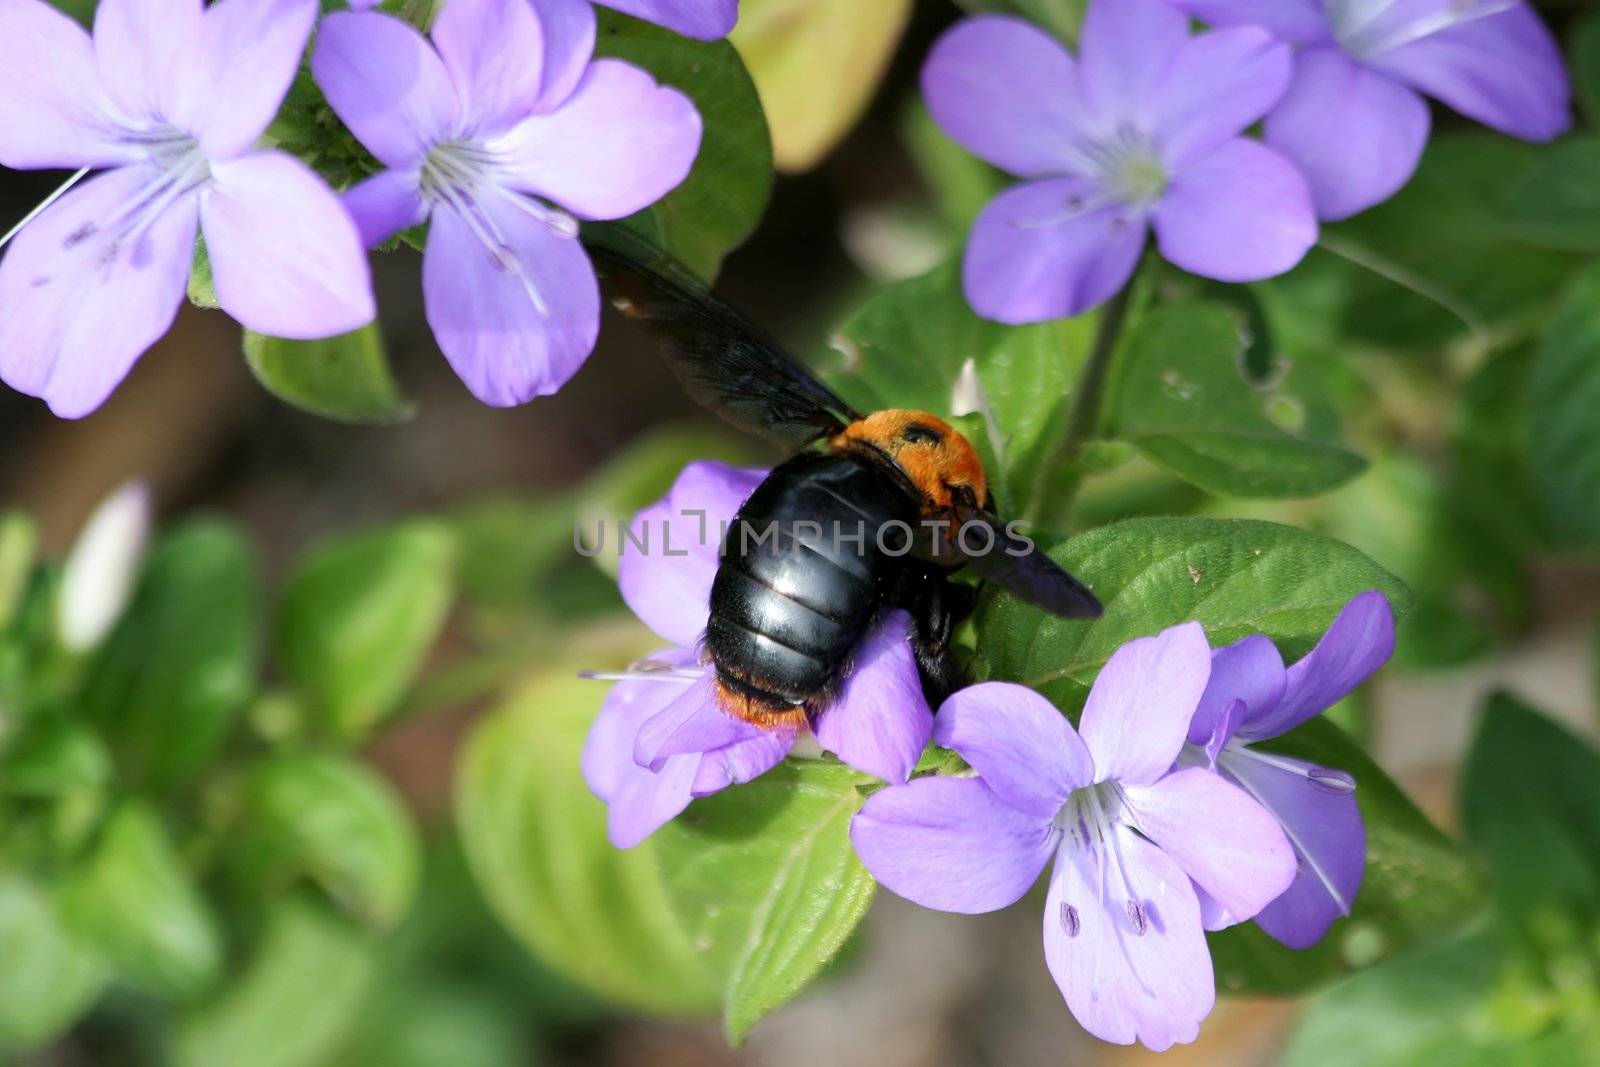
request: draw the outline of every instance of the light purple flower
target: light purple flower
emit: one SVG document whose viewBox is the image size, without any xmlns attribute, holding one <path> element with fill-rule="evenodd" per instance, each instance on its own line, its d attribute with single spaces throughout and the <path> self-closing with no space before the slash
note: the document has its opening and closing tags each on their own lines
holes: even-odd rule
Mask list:
<svg viewBox="0 0 1600 1067">
<path fill-rule="evenodd" d="M 1272 641 L 1255 635 L 1213 652 L 1210 680 L 1191 723 L 1181 765 L 1208 767 L 1245 790 L 1278 818 L 1294 848 L 1298 870 L 1290 889 L 1254 916 L 1265 932 L 1291 948 L 1304 949 L 1319 942 L 1337 917 L 1348 914 L 1362 880 L 1366 855 L 1365 832 L 1355 796 L 1356 782 L 1347 772 L 1257 750 L 1252 745 L 1294 729 L 1351 693 L 1388 660 L 1394 649 L 1394 620 L 1384 595 L 1371 590 L 1354 598 L 1340 613 L 1313 651 L 1286 670 Z M 1217 929 L 1249 917 L 1202 898 L 1208 929 Z"/>
<path fill-rule="evenodd" d="M 204 231 L 221 307 L 248 328 L 284 338 L 317 339 L 356 329 L 375 317 L 367 264 L 354 225 L 332 192 L 311 170 L 287 154 L 253 149 L 290 86 L 317 12 L 317 0 L 225 0 L 203 9 L 200 0 L 102 0 L 95 12 L 94 36 L 41 0 L 0 0 L 0 164 L 17 169 L 80 168 L 107 172 L 53 201 L 22 229 L 0 267 L 0 378 L 15 389 L 44 399 L 58 416 L 81 417 L 96 409 L 125 377 L 138 357 L 168 330 L 184 297 L 199 228 Z"/>
<path fill-rule="evenodd" d="M 563 4 L 537 14 L 527 0 L 451 0 L 434 25 L 431 43 L 401 20 L 377 13 L 336 13 L 323 20 L 312 69 L 330 104 L 358 139 L 389 169 L 350 189 L 345 200 L 369 244 L 378 244 L 405 228 L 431 220 L 423 267 L 425 313 L 443 352 L 474 395 L 493 406 L 512 406 L 555 391 L 575 374 L 592 350 L 599 326 L 599 288 L 573 219 L 615 219 L 637 212 L 667 193 L 687 176 L 700 146 L 701 120 L 688 98 L 637 68 L 616 60 L 591 61 L 595 29 L 592 10 Z"/>
<path fill-rule="evenodd" d="M 1026 181 L 996 198 L 975 222 L 965 256 L 965 289 L 979 314 L 1010 324 L 1072 316 L 1102 302 L 1126 286 L 1153 227 L 1162 256 L 1187 271 L 1228 282 L 1254 280 L 1282 273 L 1297 264 L 1318 237 L 1315 216 L 1305 181 L 1281 155 L 1239 135 L 1275 105 L 1290 82 L 1290 50 L 1257 28 L 1237 28 L 1190 37 L 1187 18 L 1160 0 L 1093 0 L 1086 14 L 1077 62 L 1051 35 L 1018 19 L 990 16 L 964 20 L 938 41 L 922 71 L 923 94 L 934 118 L 950 136 L 983 159 Z"/>
<path fill-rule="evenodd" d="M 602 5 L 673 30 L 685 36 L 705 40 L 714 40 L 727 36 L 737 23 L 739 0 L 594 0 Z M 529 0 L 543 19 L 560 18 L 580 19 L 586 17 L 580 12 L 589 10 L 590 0 Z M 377 6 L 380 0 L 351 0 L 348 6 L 355 11 L 369 10 Z"/>
<path fill-rule="evenodd" d="M 801 735 L 794 729 L 764 730 L 725 714 L 714 701 L 711 672 L 696 651 L 707 622 L 710 591 L 725 532 L 739 508 L 766 476 L 766 471 L 734 469 L 716 462 L 696 462 L 685 467 L 666 498 L 637 515 L 629 529 L 648 546 L 640 549 L 630 540 L 619 561 L 619 584 L 625 601 L 644 623 L 675 646 L 648 659 L 649 670 L 620 680 L 609 694 L 586 743 L 582 764 L 589 787 L 609 805 L 609 834 L 616 847 L 633 847 L 683 810 L 692 799 L 759 776 L 784 759 Z M 813 722 L 817 744 L 859 770 L 891 782 L 907 781 L 932 735 L 933 723 L 909 642 L 911 618 L 902 611 L 887 612 L 855 650 L 851 668 L 834 700 Z"/>
<path fill-rule="evenodd" d="M 1551 139 L 1571 127 L 1570 89 L 1558 44 L 1528 4 L 1518 0 L 1174 0 L 1194 16 L 1222 26 L 1259 25 L 1298 48 L 1293 86 L 1266 120 L 1267 142 L 1295 161 L 1309 180 L 1321 218 L 1343 219 L 1389 198 L 1409 180 L 1418 165 L 1431 125 L 1423 93 L 1501 132 L 1537 142 Z"/>
<path fill-rule="evenodd" d="M 1160 1048 L 1193 1040 L 1214 1002 L 1214 978 L 1195 886 L 1238 915 L 1252 915 L 1291 884 L 1294 854 L 1274 819 L 1242 791 L 1203 769 L 1172 770 L 1193 711 L 1208 683 L 1211 653 L 1200 625 L 1191 622 L 1126 644 L 1109 659 L 1090 692 L 1079 732 L 1043 697 L 1017 684 L 985 683 L 957 692 L 940 707 L 933 740 L 958 752 L 977 773 L 975 778 L 927 777 L 873 794 L 852 822 L 852 838 L 860 858 L 880 883 L 901 896 L 939 910 L 976 914 L 1006 907 L 1025 894 L 1054 856 L 1044 916 L 1045 961 L 1077 1020 L 1103 1040 Z"/>
</svg>

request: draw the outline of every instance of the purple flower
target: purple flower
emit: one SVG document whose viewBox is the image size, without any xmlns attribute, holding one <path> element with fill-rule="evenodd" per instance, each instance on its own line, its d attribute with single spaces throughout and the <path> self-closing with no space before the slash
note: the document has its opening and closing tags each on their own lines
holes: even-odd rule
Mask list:
<svg viewBox="0 0 1600 1067">
<path fill-rule="evenodd" d="M 1237 28 L 1190 37 L 1187 18 L 1160 0 L 1093 0 L 1085 17 L 1078 62 L 1052 37 L 1028 23 L 1004 17 L 980 17 L 961 22 L 936 44 L 921 74 L 925 100 L 941 128 L 970 151 L 1026 181 L 996 198 L 976 220 L 965 255 L 965 290 L 976 312 L 1009 324 L 1072 316 L 1100 303 L 1126 286 L 1153 227 L 1162 256 L 1188 271 L 1226 281 L 1250 281 L 1282 273 L 1299 262 L 1318 235 L 1306 182 L 1283 157 L 1240 134 L 1278 102 L 1290 80 L 1291 52 L 1258 28 Z"/>
<path fill-rule="evenodd" d="M 1430 114 L 1421 93 L 1435 97 L 1461 113 L 1508 134 L 1535 141 L 1550 140 L 1570 127 L 1569 86 L 1557 43 L 1526 2 L 1512 0 L 1174 0 L 1194 16 L 1224 26 L 1255 24 L 1298 46 L 1295 74 L 1290 91 L 1266 120 L 1267 141 L 1296 162 L 1310 183 L 1320 217 L 1341 220 L 1393 196 L 1414 174 L 1430 130 Z"/>
<path fill-rule="evenodd" d="M 138 357 L 168 330 L 184 297 L 199 228 L 204 231 L 221 307 L 253 331 L 297 339 L 326 337 L 358 328 L 375 317 L 368 267 L 354 226 L 332 191 L 307 167 L 283 152 L 253 150 L 289 88 L 317 12 L 317 0 L 223 0 L 204 10 L 200 0 L 103 0 L 96 9 L 93 40 L 75 22 L 40 0 L 0 0 L 0 164 L 19 169 L 82 168 L 69 187 L 91 169 L 107 171 L 79 189 L 59 192 L 21 230 L 0 268 L 0 378 L 17 390 L 43 398 L 58 415 L 78 418 L 96 409 L 125 377 Z"/>
<path fill-rule="evenodd" d="M 738 20 L 738 0 L 595 0 L 602 5 L 673 30 L 685 36 L 706 40 L 713 40 L 728 36 Z M 529 0 L 543 19 L 561 18 L 581 19 L 589 9 L 589 0 Z M 351 0 L 349 6 L 352 10 L 363 11 L 376 7 L 381 0 Z"/>
<path fill-rule="evenodd" d="M 640 551 L 630 543 L 620 559 L 619 581 L 624 600 L 645 623 L 674 647 L 649 658 L 646 670 L 633 672 L 613 687 L 588 738 L 583 757 L 584 776 L 592 791 L 609 805 L 609 834 L 617 848 L 633 847 L 683 810 L 692 799 L 759 776 L 780 762 L 801 737 L 795 729 L 764 730 L 727 715 L 715 703 L 711 673 L 695 652 L 708 618 L 709 596 L 724 533 L 740 506 L 768 472 L 734 469 L 712 461 L 687 465 L 666 498 L 638 514 L 630 528 L 650 546 Z M 910 617 L 894 610 L 881 619 L 856 650 L 850 671 L 833 703 L 813 721 L 817 743 L 857 769 L 888 781 L 907 781 L 934 729 L 909 642 Z"/>
<path fill-rule="evenodd" d="M 1291 884 L 1294 854 L 1275 820 L 1240 789 L 1199 768 L 1172 771 L 1193 711 L 1207 685 L 1212 657 L 1200 624 L 1190 623 L 1126 644 L 1109 659 L 1091 690 L 1078 733 L 1043 696 L 1009 683 L 984 683 L 956 693 L 939 708 L 933 740 L 957 751 L 978 774 L 975 778 L 926 777 L 873 794 L 852 822 L 852 838 L 859 856 L 878 881 L 898 894 L 935 909 L 966 913 L 994 911 L 1019 900 L 1054 856 L 1044 916 L 1045 961 L 1078 1022 L 1101 1039 L 1159 1049 L 1193 1040 L 1214 1002 L 1214 980 L 1196 886 L 1234 915 L 1251 916 Z"/>
<path fill-rule="evenodd" d="M 1394 620 L 1383 594 L 1372 590 L 1351 600 L 1311 652 L 1286 670 L 1274 645 L 1263 636 L 1251 636 L 1213 653 L 1210 679 L 1191 723 L 1181 765 L 1208 767 L 1246 791 L 1277 817 L 1294 848 L 1298 870 L 1289 889 L 1257 914 L 1254 920 L 1271 936 L 1293 949 L 1307 948 L 1321 940 L 1337 916 L 1347 915 L 1362 881 L 1366 854 L 1364 829 L 1354 793 L 1357 784 L 1348 773 L 1253 749 L 1252 744 L 1289 732 L 1348 695 L 1388 660 L 1394 649 Z M 1249 917 L 1202 898 L 1208 928 L 1215 929 Z"/>
<path fill-rule="evenodd" d="M 686 178 L 698 150 L 702 124 L 690 100 L 637 68 L 614 59 L 590 62 L 595 30 L 592 10 L 563 4 L 537 14 L 527 0 L 450 0 L 427 40 L 401 20 L 377 13 L 337 13 L 324 19 L 312 65 L 317 80 L 340 119 L 388 169 L 352 188 L 345 199 L 368 244 L 379 244 L 401 230 L 431 219 L 422 271 L 426 316 L 447 359 L 475 396 L 489 405 L 510 406 L 552 393 L 574 375 L 592 350 L 599 325 L 599 289 L 573 219 L 615 219 L 634 213 L 662 196 Z"/>
</svg>

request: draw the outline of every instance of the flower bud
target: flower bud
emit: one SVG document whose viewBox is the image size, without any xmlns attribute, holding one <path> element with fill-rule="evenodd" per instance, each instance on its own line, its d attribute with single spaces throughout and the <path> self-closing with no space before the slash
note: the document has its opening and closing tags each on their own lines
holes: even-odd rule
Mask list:
<svg viewBox="0 0 1600 1067">
<path fill-rule="evenodd" d="M 151 504 L 148 488 L 138 481 L 124 484 L 101 503 L 84 527 L 65 564 L 57 607 L 57 636 L 63 646 L 76 653 L 91 650 L 103 640 L 124 611 L 133 590 L 148 539 L 151 522 Z"/>
</svg>

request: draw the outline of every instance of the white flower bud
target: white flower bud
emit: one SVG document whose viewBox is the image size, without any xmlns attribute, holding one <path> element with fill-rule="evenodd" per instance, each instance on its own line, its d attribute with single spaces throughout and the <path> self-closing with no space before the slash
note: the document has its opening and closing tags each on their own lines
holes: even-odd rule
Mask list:
<svg viewBox="0 0 1600 1067">
<path fill-rule="evenodd" d="M 63 646 L 72 651 L 85 652 L 97 646 L 120 618 L 132 593 L 149 536 L 152 509 L 148 488 L 138 481 L 123 484 L 100 504 L 84 527 L 65 564 L 57 607 L 57 635 Z"/>
</svg>

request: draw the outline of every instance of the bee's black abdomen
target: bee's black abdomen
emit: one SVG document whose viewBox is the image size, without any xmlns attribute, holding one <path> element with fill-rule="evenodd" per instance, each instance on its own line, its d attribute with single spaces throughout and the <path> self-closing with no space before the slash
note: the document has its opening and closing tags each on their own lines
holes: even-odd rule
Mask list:
<svg viewBox="0 0 1600 1067">
<path fill-rule="evenodd" d="M 706 647 L 723 681 L 749 696 L 777 705 L 815 706 L 830 692 L 877 611 L 884 586 L 899 566 L 899 560 L 878 550 L 878 531 L 887 521 L 915 522 L 915 511 L 887 474 L 862 459 L 848 455 L 807 453 L 780 465 L 745 503 L 728 532 L 712 590 Z"/>
</svg>

